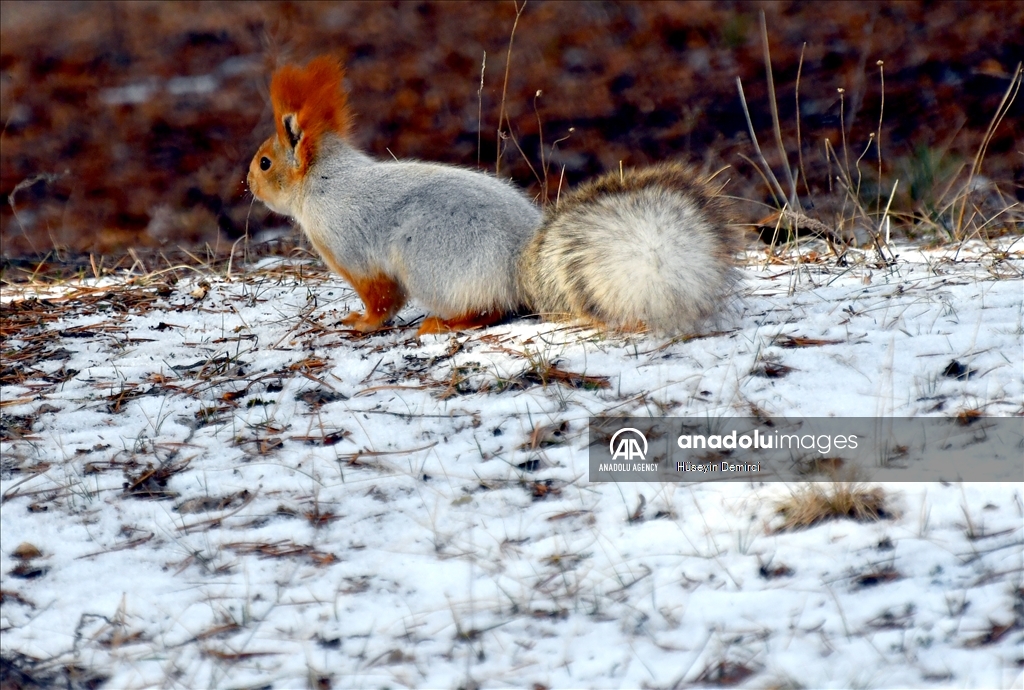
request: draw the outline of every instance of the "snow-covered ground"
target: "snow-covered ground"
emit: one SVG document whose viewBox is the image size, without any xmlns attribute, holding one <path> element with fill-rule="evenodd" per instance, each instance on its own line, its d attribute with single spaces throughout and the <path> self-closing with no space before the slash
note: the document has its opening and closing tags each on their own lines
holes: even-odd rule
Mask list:
<svg viewBox="0 0 1024 690">
<path fill-rule="evenodd" d="M 776 263 L 751 254 L 738 300 L 705 337 L 672 341 L 523 319 L 476 332 L 415 340 L 408 326 L 365 337 L 340 329 L 339 319 L 359 302 L 343 282 L 310 264 L 272 260 L 226 277 L 206 271 L 31 288 L 4 287 L 2 389 L 2 652 L 6 674 L 76 688 L 105 677 L 110 688 L 354 688 L 411 687 L 663 688 L 735 685 L 746 687 L 1021 687 L 1024 668 L 1024 459 L 1019 483 L 883 484 L 890 517 L 876 522 L 830 521 L 799 531 L 778 531 L 777 503 L 799 488 L 791 484 L 590 484 L 587 475 L 587 420 L 590 415 L 1022 416 L 1024 401 L 1023 245 L 1011 238 L 994 245 L 902 250 L 894 268 L 871 267 L 872 254 L 855 253 L 844 268 L 806 254 Z M 413 306 L 401 314 L 406 322 L 423 315 Z"/>
</svg>

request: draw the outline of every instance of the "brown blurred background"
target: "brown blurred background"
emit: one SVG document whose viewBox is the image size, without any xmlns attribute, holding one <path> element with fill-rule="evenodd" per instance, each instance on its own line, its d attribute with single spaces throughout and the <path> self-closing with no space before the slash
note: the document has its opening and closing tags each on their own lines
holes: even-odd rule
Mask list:
<svg viewBox="0 0 1024 690">
<path fill-rule="evenodd" d="M 865 149 L 863 195 L 872 204 L 900 178 L 898 208 L 927 215 L 943 191 L 936 189 L 973 157 L 1017 65 L 1024 28 L 1024 2 L 751 3 L 731 2 L 561 3 L 530 0 L 518 21 L 509 65 L 505 61 L 516 11 L 514 3 L 3 2 L 0 6 L 0 237 L 5 267 L 18 257 L 108 255 L 172 252 L 183 246 L 225 252 L 238 237 L 260 238 L 287 223 L 247 195 L 243 180 L 251 154 L 272 128 L 266 88 L 274 66 L 332 51 L 344 56 L 355 119 L 354 142 L 379 157 L 412 157 L 494 169 L 499 111 L 507 66 L 506 111 L 524 158 L 509 139 L 500 170 L 542 197 L 544 192 L 527 159 L 542 178 L 541 137 L 552 199 L 562 169 L 567 185 L 611 169 L 681 156 L 710 171 L 730 164 L 728 193 L 758 202 L 772 201 L 767 187 L 744 156 L 754 158 L 734 80 L 741 77 L 762 148 L 782 178 L 771 127 L 758 14 L 766 12 L 780 115 L 791 163 L 797 165 L 794 86 L 802 46 L 806 43 L 800 86 L 802 150 L 810 200 L 827 197 L 828 169 L 823 152 L 826 137 L 841 153 L 840 96 L 851 162 Z M 1011 198 L 1024 199 L 1024 122 L 1020 97 L 991 142 L 982 172 Z M 877 61 L 884 60 L 883 176 L 878 190 L 876 154 L 868 135 L 877 129 L 882 92 Z M 484 83 L 478 104 L 482 59 L 486 51 Z M 751 219 L 763 209 L 747 204 Z M 478 147 L 478 107 L 482 115 Z"/>
</svg>

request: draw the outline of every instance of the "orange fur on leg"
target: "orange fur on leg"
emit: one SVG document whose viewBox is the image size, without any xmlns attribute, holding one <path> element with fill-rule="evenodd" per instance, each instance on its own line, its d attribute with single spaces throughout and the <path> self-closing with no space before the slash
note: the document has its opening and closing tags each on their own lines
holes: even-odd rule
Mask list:
<svg viewBox="0 0 1024 690">
<path fill-rule="evenodd" d="M 352 312 L 342 319 L 343 323 L 361 332 L 369 332 L 379 329 L 381 325 L 399 311 L 405 302 L 406 296 L 401 286 L 391 278 L 382 274 L 378 274 L 364 279 L 358 279 L 344 272 L 339 271 L 353 287 L 363 301 L 366 308 L 365 313 Z"/>
<path fill-rule="evenodd" d="M 486 312 L 463 315 L 449 319 L 442 319 L 436 316 L 432 316 L 425 318 L 416 335 L 439 334 L 453 331 L 457 331 L 489 326 L 502 320 L 506 314 L 500 311 L 486 311 Z"/>
</svg>

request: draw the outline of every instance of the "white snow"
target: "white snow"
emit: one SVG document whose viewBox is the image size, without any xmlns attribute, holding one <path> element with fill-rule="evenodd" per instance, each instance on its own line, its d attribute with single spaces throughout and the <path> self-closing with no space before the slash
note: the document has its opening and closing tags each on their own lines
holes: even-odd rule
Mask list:
<svg viewBox="0 0 1024 690">
<path fill-rule="evenodd" d="M 2 653 L 46 675 L 72 663 L 100 676 L 113 688 L 307 688 L 398 687 L 671 687 L 737 684 L 742 687 L 1021 687 L 1024 660 L 1024 459 L 1020 483 L 882 484 L 899 516 L 877 522 L 829 521 L 801 531 L 777 532 L 776 502 L 798 487 L 782 484 L 600 484 L 587 481 L 587 419 L 589 415 L 778 416 L 952 416 L 972 409 L 994 418 L 1024 415 L 1024 258 L 1012 237 L 997 247 L 973 242 L 960 250 L 904 248 L 894 268 L 872 268 L 870 254 L 855 253 L 848 267 L 750 256 L 740 296 L 706 337 L 674 342 L 521 319 L 481 331 L 415 340 L 411 326 L 361 338 L 338 324 L 359 301 L 343 281 L 302 264 L 271 259 L 229 278 L 201 272 L 161 288 L 164 277 L 4 289 L 2 492 Z M 608 387 L 533 384 L 520 374 L 546 367 L 607 379 Z M 942 374 L 953 359 L 977 372 L 964 380 Z M 783 336 L 838 342 L 793 348 L 779 346 Z M 766 362 L 793 368 L 778 379 L 754 374 Z M 26 325 L 12 326 L 27 304 L 44 316 Z M 25 541 L 43 553 L 28 560 L 14 554 Z M 413 305 L 401 314 L 406 323 L 422 315 Z"/>
</svg>

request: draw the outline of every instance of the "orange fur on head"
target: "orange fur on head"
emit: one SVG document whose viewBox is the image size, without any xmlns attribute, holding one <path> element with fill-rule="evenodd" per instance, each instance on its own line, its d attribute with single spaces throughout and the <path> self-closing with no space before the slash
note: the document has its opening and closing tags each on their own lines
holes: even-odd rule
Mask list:
<svg viewBox="0 0 1024 690">
<path fill-rule="evenodd" d="M 305 172 L 313 158 L 318 143 L 325 133 L 332 132 L 343 137 L 347 135 L 351 119 L 343 86 L 344 71 L 339 60 L 331 56 L 320 56 L 302 68 L 292 65 L 283 66 L 274 73 L 270 90 L 278 136 L 283 145 L 290 141 L 283 120 L 285 115 L 294 114 L 302 134 L 296 152 L 301 172 Z"/>
</svg>

